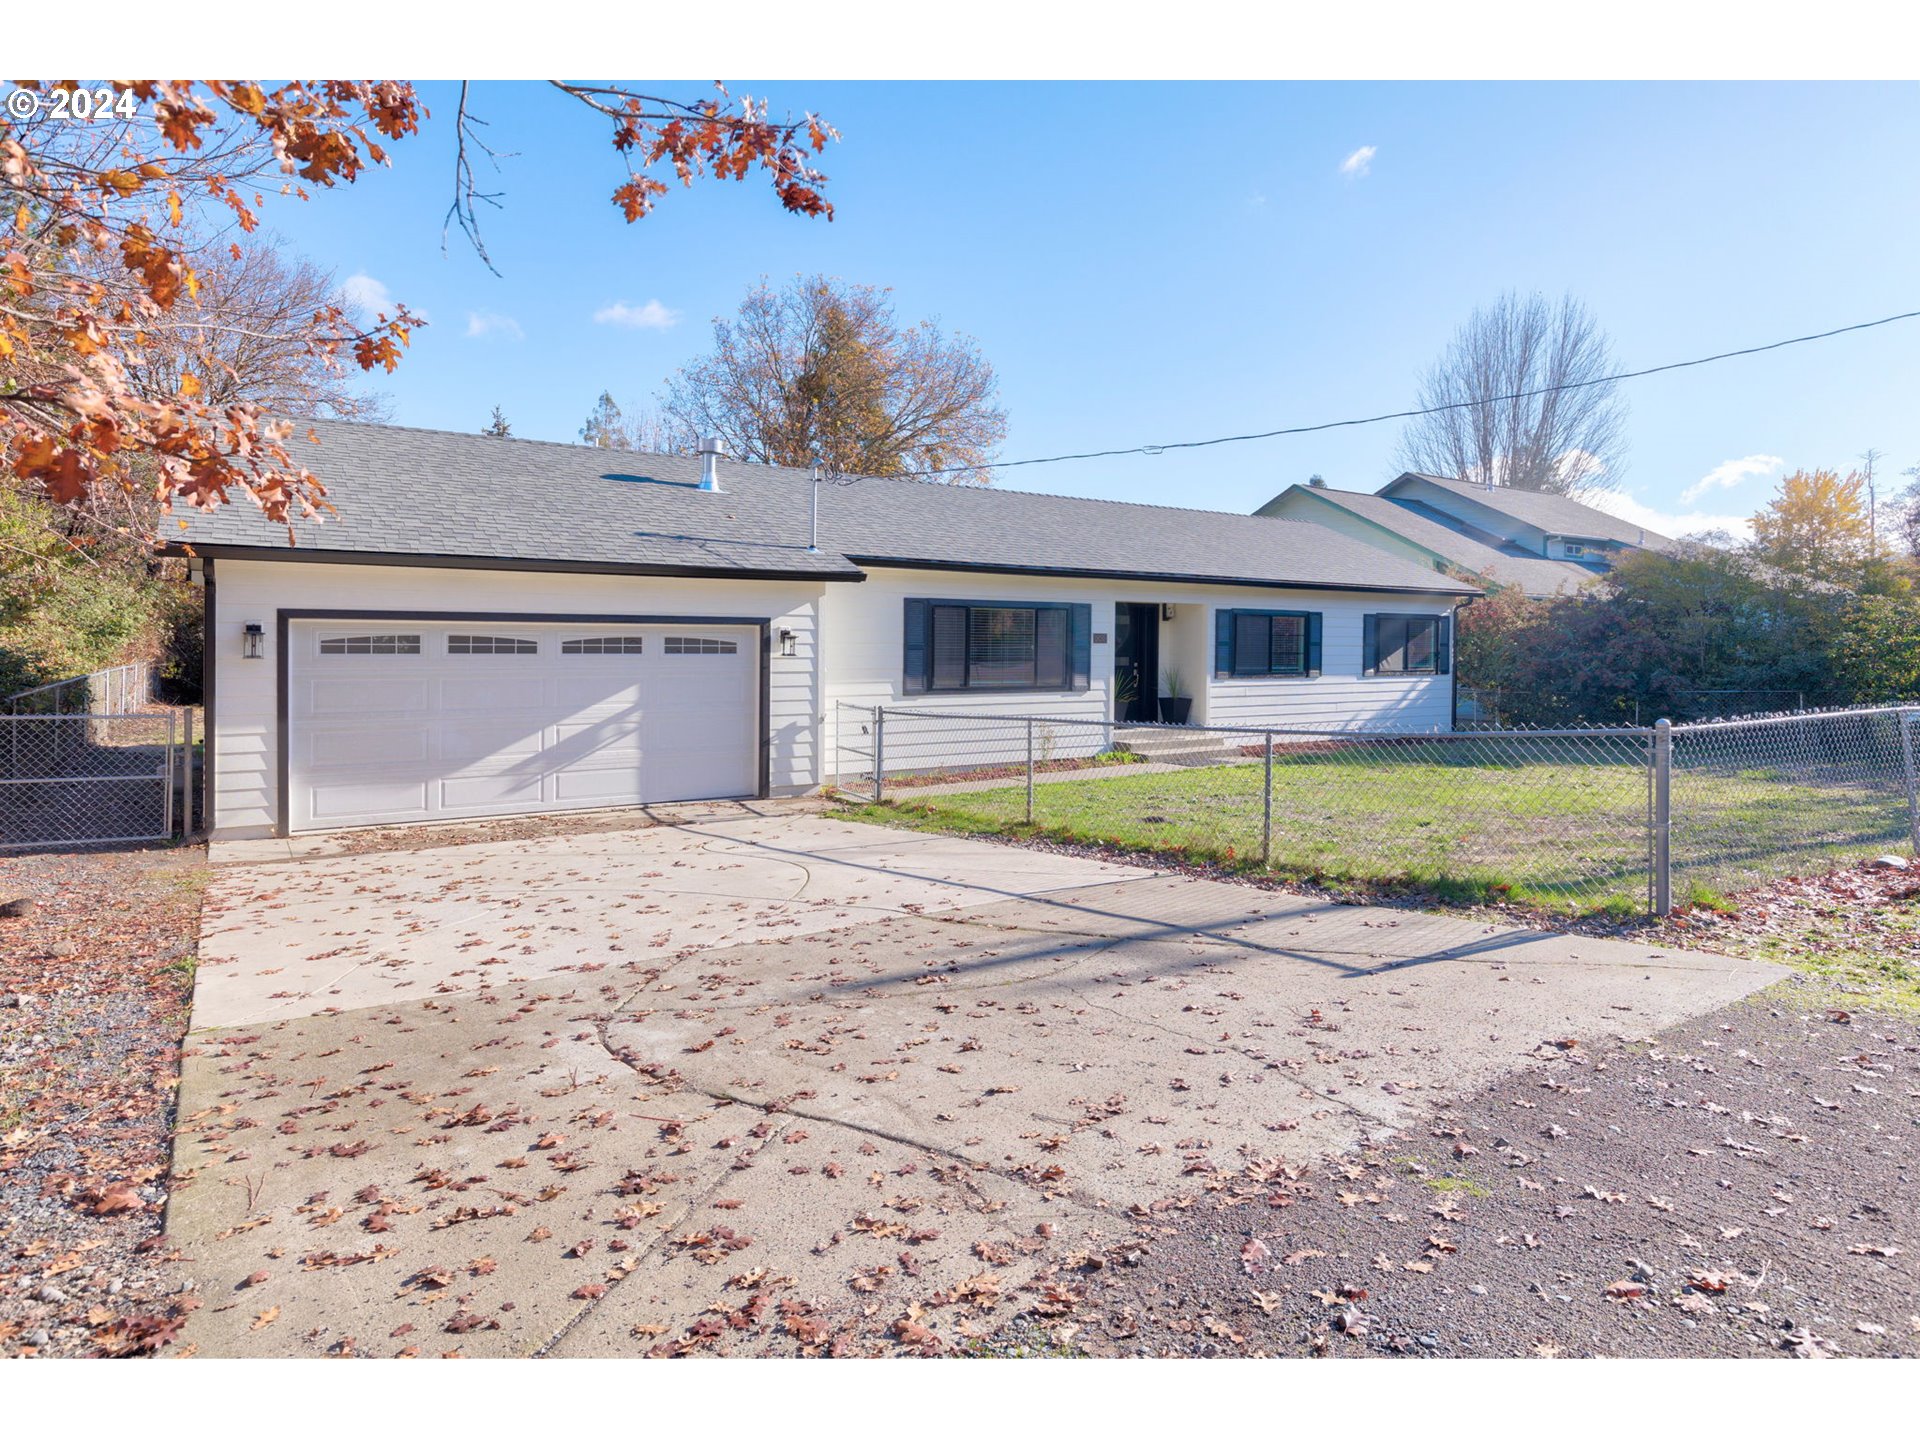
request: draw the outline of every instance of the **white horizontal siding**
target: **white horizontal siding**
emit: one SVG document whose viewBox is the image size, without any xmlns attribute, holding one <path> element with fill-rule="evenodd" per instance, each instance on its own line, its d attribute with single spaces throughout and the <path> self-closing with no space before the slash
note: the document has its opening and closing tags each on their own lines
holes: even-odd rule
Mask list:
<svg viewBox="0 0 1920 1440">
<path fill-rule="evenodd" d="M 736 581 L 217 559 L 210 643 L 215 652 L 215 691 L 211 716 L 215 787 L 210 817 L 217 836 L 269 835 L 277 823 L 278 768 L 276 614 L 279 609 L 331 609 L 378 612 L 435 611 L 553 615 L 562 614 L 728 616 L 771 620 L 775 636 L 769 688 L 770 747 L 769 784 L 776 794 L 802 791 L 820 784 L 818 643 L 821 584 L 817 582 Z M 242 659 L 242 632 L 247 623 L 260 623 L 267 637 L 263 659 Z M 778 631 L 793 631 L 795 655 L 779 655 Z"/>
<path fill-rule="evenodd" d="M 1284 607 L 1317 611 L 1322 615 L 1322 668 L 1319 676 L 1296 678 L 1210 678 L 1206 723 L 1332 730 L 1371 729 L 1430 731 L 1452 729 L 1452 676 L 1368 676 L 1363 673 L 1364 616 L 1371 613 L 1446 614 L 1450 606 L 1413 596 L 1379 596 L 1365 597 L 1303 594 Z M 1265 603 L 1241 603 L 1248 608 L 1266 608 Z"/>
<path fill-rule="evenodd" d="M 1194 724 L 1417 730 L 1450 728 L 1452 677 L 1375 678 L 1362 676 L 1362 624 L 1366 613 L 1446 613 L 1454 602 L 1448 596 L 1379 594 L 1052 577 L 999 576 L 875 569 L 864 584 L 828 587 L 822 602 L 829 768 L 861 769 L 871 748 L 867 718 L 841 708 L 885 706 L 954 717 L 950 723 L 917 719 L 898 723 L 888 739 L 889 771 L 1024 762 L 1026 716 L 1097 722 L 1085 727 L 1057 727 L 1050 741 L 1052 756 L 1086 754 L 1106 744 L 1114 663 L 1114 614 L 1118 602 L 1174 605 L 1174 616 L 1161 627 L 1161 667 L 1177 667 L 1193 700 Z M 904 607 L 907 598 L 1090 604 L 1094 643 L 1087 692 L 904 693 Z M 1309 680 L 1214 680 L 1214 617 L 1220 608 L 1315 609 L 1323 614 L 1323 675 Z M 992 716 L 1000 722 L 961 720 L 962 715 Z"/>
<path fill-rule="evenodd" d="M 1071 718 L 1094 723 L 1060 732 L 1046 741 L 1057 756 L 1093 754 L 1107 744 L 1113 662 L 1114 589 L 1043 578 L 982 576 L 947 572 L 873 570 L 864 584 L 831 587 L 823 601 L 828 743 L 842 771 L 864 770 L 872 743 L 865 721 L 846 712 L 842 706 L 902 708 L 923 714 L 997 717 L 994 722 L 900 718 L 893 722 L 886 745 L 889 774 L 1025 762 L 1027 716 Z M 1106 638 L 1090 647 L 1090 687 L 1084 691 L 904 693 L 904 614 L 909 597 L 1015 603 L 1088 603 L 1093 636 Z"/>
</svg>

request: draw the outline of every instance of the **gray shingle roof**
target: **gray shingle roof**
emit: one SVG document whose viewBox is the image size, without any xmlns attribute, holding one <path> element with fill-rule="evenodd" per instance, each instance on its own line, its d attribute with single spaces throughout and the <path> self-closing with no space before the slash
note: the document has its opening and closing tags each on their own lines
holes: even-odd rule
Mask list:
<svg viewBox="0 0 1920 1440">
<path fill-rule="evenodd" d="M 698 491 L 699 459 L 455 433 L 327 421 L 300 425 L 291 452 L 326 484 L 337 515 L 296 527 L 302 551 L 575 564 L 617 568 L 854 578 L 861 564 L 894 562 L 950 568 L 1150 576 L 1266 585 L 1471 593 L 1471 588 L 1315 525 L 1270 518 L 908 480 L 868 479 L 821 486 L 819 554 L 807 552 L 810 473 L 723 460 L 720 494 Z M 286 547 L 286 535 L 243 502 L 191 515 L 179 539 L 199 549 Z"/>
<path fill-rule="evenodd" d="M 1673 543 L 1669 538 L 1563 495 L 1514 489 L 1501 486 L 1489 487 L 1452 478 L 1409 472 L 1382 488 L 1383 495 L 1408 478 L 1426 481 L 1472 502 L 1551 535 L 1605 539 L 1645 548 L 1662 548 Z"/>
<path fill-rule="evenodd" d="M 1527 596 L 1544 596 L 1573 593 L 1601 572 L 1578 562 L 1515 554 L 1460 532 L 1380 495 L 1315 486 L 1294 486 L 1294 490 L 1336 506 L 1384 528 L 1466 570 L 1503 584 L 1518 585 Z"/>
</svg>

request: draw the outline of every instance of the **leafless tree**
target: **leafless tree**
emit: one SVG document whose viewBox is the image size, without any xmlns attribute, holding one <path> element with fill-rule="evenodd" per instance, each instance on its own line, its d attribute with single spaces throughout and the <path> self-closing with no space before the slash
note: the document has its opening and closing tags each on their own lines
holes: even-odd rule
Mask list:
<svg viewBox="0 0 1920 1440">
<path fill-rule="evenodd" d="M 191 251 L 197 282 L 196 293 L 181 302 L 126 367 L 135 392 L 144 398 L 163 401 L 177 395 L 190 374 L 198 396 L 213 405 L 253 404 L 272 415 L 301 419 L 330 418 L 382 421 L 390 411 L 385 397 L 361 390 L 340 360 L 317 352 L 303 338 L 316 313 L 328 305 L 344 304 L 332 273 L 308 260 L 279 250 L 271 240 L 235 244 L 219 239 Z"/>
<path fill-rule="evenodd" d="M 1424 379 L 1420 408 L 1435 410 L 1410 422 L 1402 438 L 1398 460 L 1405 469 L 1522 489 L 1574 494 L 1615 486 L 1624 450 L 1625 405 L 1617 396 L 1610 342 L 1584 306 L 1570 295 L 1553 304 L 1537 292 L 1524 297 L 1509 291 L 1488 307 L 1477 308 Z"/>
<path fill-rule="evenodd" d="M 737 456 L 752 461 L 803 467 L 818 460 L 839 474 L 886 475 L 928 470 L 948 472 L 941 478 L 985 483 L 991 479 L 992 454 L 1007 432 L 994 370 L 968 337 L 947 334 L 931 321 L 901 326 L 885 289 L 818 276 L 799 277 L 777 292 L 764 280 L 746 296 L 734 320 L 715 320 L 713 352 L 678 371 L 659 402 L 667 433 L 678 444 L 704 434 L 719 434 Z"/>
</svg>

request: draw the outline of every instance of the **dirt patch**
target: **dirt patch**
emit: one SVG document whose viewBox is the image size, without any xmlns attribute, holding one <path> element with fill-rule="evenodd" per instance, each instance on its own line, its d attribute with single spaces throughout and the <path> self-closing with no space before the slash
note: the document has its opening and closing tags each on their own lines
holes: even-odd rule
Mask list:
<svg viewBox="0 0 1920 1440">
<path fill-rule="evenodd" d="M 161 1246 L 173 1112 L 193 969 L 205 853 L 198 850 L 136 850 L 0 858 L 0 901 L 25 911 L 0 923 L 0 1353 L 55 1355 L 144 1353 L 164 1344 L 179 1327 L 186 1298 Z"/>
<path fill-rule="evenodd" d="M 1471 1097 L 1437 1109 L 1426 1124 L 1376 1146 L 1300 1168 L 1259 1160 L 1136 1217 L 1136 1237 L 1089 1261 L 1090 1282 L 1072 1342 L 1088 1353 L 1129 1355 L 1764 1356 L 1920 1354 L 1915 1184 L 1920 1178 L 1920 1030 L 1903 1018 L 1828 1010 L 1821 987 L 1799 980 L 1634 1046 L 1542 1048 L 1537 1064 Z"/>
</svg>

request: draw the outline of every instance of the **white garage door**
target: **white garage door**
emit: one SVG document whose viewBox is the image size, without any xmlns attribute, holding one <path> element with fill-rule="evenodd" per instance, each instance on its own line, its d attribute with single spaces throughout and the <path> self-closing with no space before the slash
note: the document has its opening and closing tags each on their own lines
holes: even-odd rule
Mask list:
<svg viewBox="0 0 1920 1440">
<path fill-rule="evenodd" d="M 759 628 L 739 626 L 303 620 L 290 623 L 288 643 L 288 825 L 292 831 L 752 795 L 759 791 Z"/>
</svg>

